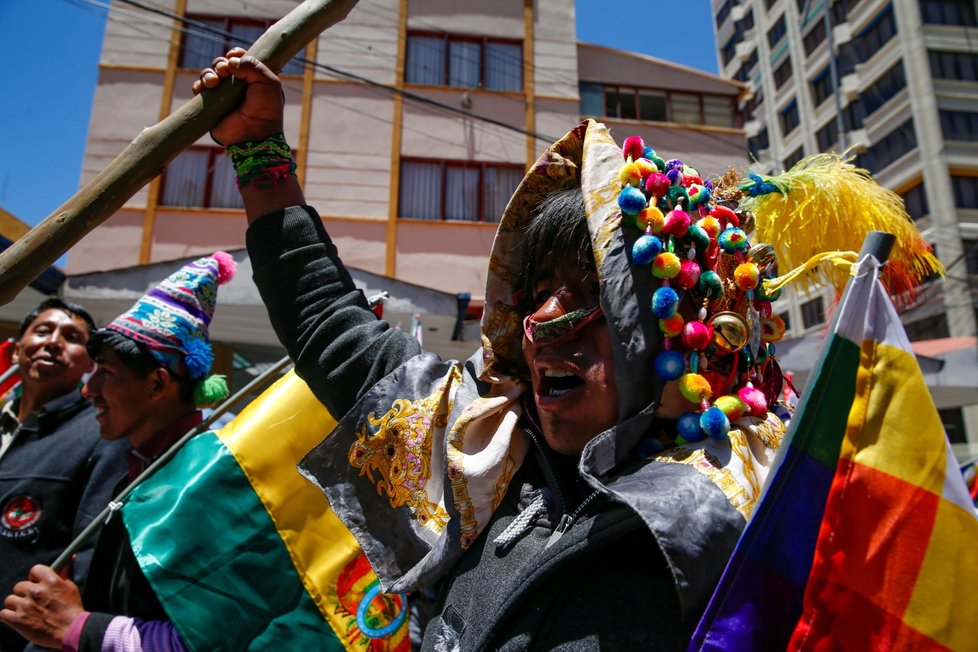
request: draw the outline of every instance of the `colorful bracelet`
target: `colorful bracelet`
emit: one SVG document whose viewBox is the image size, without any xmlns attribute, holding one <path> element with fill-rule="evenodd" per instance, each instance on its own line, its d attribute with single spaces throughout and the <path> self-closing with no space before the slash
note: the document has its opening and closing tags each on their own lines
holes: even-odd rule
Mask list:
<svg viewBox="0 0 978 652">
<path fill-rule="evenodd" d="M 257 188 L 268 188 L 279 184 L 295 173 L 296 168 L 291 149 L 285 139 L 284 133 L 278 133 L 262 140 L 246 141 L 228 146 L 227 150 L 236 173 L 238 188 L 251 185 Z"/>
</svg>

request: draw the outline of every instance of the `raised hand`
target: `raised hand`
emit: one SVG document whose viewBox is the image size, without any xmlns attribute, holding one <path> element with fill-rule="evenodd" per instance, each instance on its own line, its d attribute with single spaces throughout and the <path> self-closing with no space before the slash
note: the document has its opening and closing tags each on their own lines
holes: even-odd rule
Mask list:
<svg viewBox="0 0 978 652">
<path fill-rule="evenodd" d="M 250 55 L 241 47 L 230 49 L 225 56 L 214 59 L 210 68 L 203 69 L 193 85 L 193 91 L 195 95 L 218 86 L 230 77 L 233 81 L 240 80 L 248 84 L 247 92 L 244 101 L 221 121 L 211 132 L 212 139 L 224 146 L 250 140 L 259 140 L 283 131 L 284 96 L 279 78 L 265 65 Z"/>
<path fill-rule="evenodd" d="M 48 566 L 36 565 L 31 568 L 27 580 L 16 584 L 11 595 L 4 600 L 4 608 L 0 613 L 0 621 L 8 624 L 24 637 L 41 646 L 60 649 L 62 641 L 74 619 L 84 611 L 78 587 L 74 582 L 59 575 Z"/>
</svg>

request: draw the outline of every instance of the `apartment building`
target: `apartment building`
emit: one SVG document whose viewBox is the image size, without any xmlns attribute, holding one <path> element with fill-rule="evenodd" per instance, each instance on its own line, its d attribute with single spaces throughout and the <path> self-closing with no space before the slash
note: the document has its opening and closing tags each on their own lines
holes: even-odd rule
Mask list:
<svg viewBox="0 0 978 652">
<path fill-rule="evenodd" d="M 903 317 L 911 341 L 957 339 L 971 348 L 962 354 L 974 357 L 978 268 L 978 26 L 975 0 L 713 0 L 719 71 L 725 77 L 749 85 L 742 107 L 752 160 L 759 171 L 777 174 L 810 153 L 855 149 L 857 165 L 870 171 L 879 182 L 902 196 L 908 211 L 947 268 L 947 279 L 926 284 Z M 786 296 L 779 306 L 796 336 L 822 326 L 830 294 Z M 978 409 L 953 405 L 941 411 L 953 442 L 978 441 Z M 972 380 L 966 402 L 978 404 L 978 382 Z"/>
</svg>

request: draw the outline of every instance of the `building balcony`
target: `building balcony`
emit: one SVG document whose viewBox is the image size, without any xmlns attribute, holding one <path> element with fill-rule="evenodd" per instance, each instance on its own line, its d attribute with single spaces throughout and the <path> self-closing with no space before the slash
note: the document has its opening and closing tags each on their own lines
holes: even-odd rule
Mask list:
<svg viewBox="0 0 978 652">
<path fill-rule="evenodd" d="M 743 19 L 751 8 L 749 2 L 745 2 L 733 6 L 730 12 L 730 17 L 734 23 Z"/>
<path fill-rule="evenodd" d="M 852 40 L 852 26 L 848 23 L 843 23 L 833 27 L 832 34 L 833 40 L 836 48 Z"/>
<path fill-rule="evenodd" d="M 742 63 L 748 60 L 755 48 L 755 44 L 752 39 L 745 37 L 745 40 L 736 45 L 733 60 Z"/>
</svg>

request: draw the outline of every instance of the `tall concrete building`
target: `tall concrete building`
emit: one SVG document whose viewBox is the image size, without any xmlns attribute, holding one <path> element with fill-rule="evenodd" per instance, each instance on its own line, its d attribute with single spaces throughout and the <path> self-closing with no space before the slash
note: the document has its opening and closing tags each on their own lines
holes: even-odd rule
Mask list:
<svg viewBox="0 0 978 652">
<path fill-rule="evenodd" d="M 704 171 L 747 165 L 746 140 L 737 108 L 744 85 L 643 55 L 576 42 L 574 0 L 360 0 L 346 19 L 321 35 L 294 61 L 281 72 L 287 101 L 285 130 L 308 201 L 319 210 L 356 282 L 377 291 L 393 284 L 416 301 L 407 313 L 424 312 L 422 305 L 450 305 L 454 321 L 456 297 L 470 297 L 468 317 L 478 317 L 495 224 L 525 170 L 548 145 L 588 116 L 607 122 L 617 140 L 639 134 L 664 155 L 685 157 Z M 250 44 L 267 26 L 299 3 L 286 0 L 111 0 L 84 163 L 83 182 L 90 180 L 140 132 L 187 101 L 199 70 L 234 43 Z M 164 262 L 244 245 L 244 219 L 231 168 L 222 150 L 206 136 L 171 162 L 164 173 L 72 249 L 67 270 L 80 299 L 96 305 L 101 298 L 134 292 L 148 269 L 163 274 Z M 234 345 L 274 342 L 259 301 L 246 298 L 247 288 L 221 292 L 223 301 L 241 296 L 241 307 L 219 310 L 211 333 Z M 458 324 L 442 326 L 437 334 L 428 333 L 433 317 L 423 314 L 426 346 L 453 357 L 467 354 L 458 347 L 442 349 L 436 335 L 456 334 Z M 477 333 L 466 341 L 470 354 L 479 344 Z M 238 315 L 233 325 L 221 315 Z"/>
<path fill-rule="evenodd" d="M 749 85 L 743 106 L 752 159 L 762 173 L 779 173 L 806 155 L 855 147 L 857 165 L 870 171 L 878 182 L 902 196 L 909 212 L 948 270 L 946 280 L 927 283 L 903 318 L 911 340 L 956 340 L 966 350 L 961 355 L 974 357 L 978 260 L 978 26 L 975 0 L 712 0 L 720 75 Z M 978 397 L 973 379 L 970 393 L 942 408 L 942 418 L 961 455 L 977 455 L 978 427 Z M 793 334 L 818 326 L 830 296 L 785 298 L 780 309 L 790 314 Z"/>
</svg>

